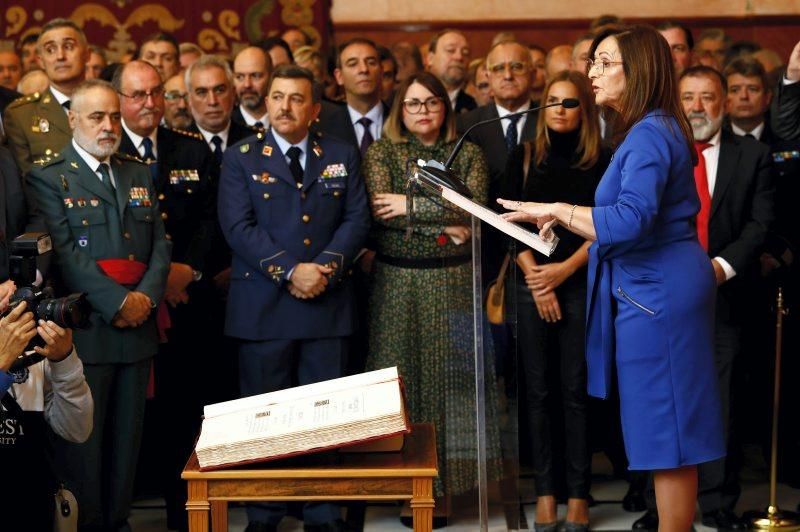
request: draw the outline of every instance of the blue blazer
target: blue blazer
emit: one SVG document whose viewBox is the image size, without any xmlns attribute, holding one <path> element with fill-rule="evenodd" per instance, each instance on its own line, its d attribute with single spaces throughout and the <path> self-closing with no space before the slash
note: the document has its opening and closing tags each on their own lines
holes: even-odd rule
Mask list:
<svg viewBox="0 0 800 532">
<path fill-rule="evenodd" d="M 359 166 L 359 154 L 353 146 L 332 138 L 310 138 L 302 186 L 298 187 L 270 129 L 230 147 L 224 155 L 218 194 L 218 211 L 222 231 L 233 252 L 230 289 L 227 305 L 225 333 L 236 338 L 251 340 L 319 338 L 350 335 L 355 326 L 353 293 L 348 273 L 368 234 L 370 217 L 365 189 Z M 285 285 L 287 275 L 298 263 L 313 262 L 330 266 L 334 271 L 329 277 L 329 284 L 323 294 L 310 300 L 300 300 L 291 295 Z"/>
</svg>

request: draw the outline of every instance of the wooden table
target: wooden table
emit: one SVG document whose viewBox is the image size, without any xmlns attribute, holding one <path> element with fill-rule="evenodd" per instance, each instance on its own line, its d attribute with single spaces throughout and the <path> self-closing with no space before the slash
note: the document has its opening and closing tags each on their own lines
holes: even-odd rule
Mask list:
<svg viewBox="0 0 800 532">
<path fill-rule="evenodd" d="M 305 466 L 296 458 L 287 463 L 280 461 L 215 471 L 200 471 L 196 455 L 192 453 L 181 476 L 188 482 L 187 508 L 190 532 L 208 532 L 210 511 L 211 529 L 215 532 L 227 531 L 227 501 L 281 501 L 374 500 L 410 500 L 413 516 L 413 531 L 431 532 L 434 503 L 432 487 L 433 479 L 438 473 L 434 430 L 431 424 L 414 424 L 401 452 L 387 453 L 341 453 L 332 460 L 332 464 Z"/>
</svg>

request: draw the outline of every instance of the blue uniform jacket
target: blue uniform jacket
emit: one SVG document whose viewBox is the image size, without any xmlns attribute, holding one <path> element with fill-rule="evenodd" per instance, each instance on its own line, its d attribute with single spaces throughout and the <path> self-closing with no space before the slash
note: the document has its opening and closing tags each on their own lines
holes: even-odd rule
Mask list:
<svg viewBox="0 0 800 532">
<path fill-rule="evenodd" d="M 236 338 L 251 340 L 320 338 L 350 335 L 355 327 L 354 300 L 348 272 L 368 233 L 370 216 L 366 193 L 359 166 L 359 155 L 354 147 L 332 138 L 310 138 L 302 187 L 298 187 L 270 129 L 225 150 L 219 187 L 218 208 L 221 229 L 233 252 L 230 290 L 227 305 L 225 333 Z M 330 266 L 334 270 L 324 293 L 314 299 L 300 300 L 291 295 L 285 285 L 287 275 L 298 263 L 313 262 Z"/>
</svg>

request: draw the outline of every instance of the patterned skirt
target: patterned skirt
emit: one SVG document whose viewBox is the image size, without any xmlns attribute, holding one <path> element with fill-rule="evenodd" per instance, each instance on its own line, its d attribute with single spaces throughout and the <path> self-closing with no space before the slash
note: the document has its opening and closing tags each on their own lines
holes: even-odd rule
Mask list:
<svg viewBox="0 0 800 532">
<path fill-rule="evenodd" d="M 439 463 L 439 476 L 434 485 L 436 497 L 461 494 L 477 488 L 477 449 L 474 339 L 472 299 L 472 264 L 432 269 L 401 268 L 375 261 L 369 303 L 369 353 L 367 359 L 367 370 L 396 366 L 403 379 L 411 422 L 434 423 Z M 491 341 L 484 341 L 484 362 L 487 457 L 488 479 L 495 480 L 501 477 L 500 440 L 497 411 L 497 394 Z"/>
</svg>

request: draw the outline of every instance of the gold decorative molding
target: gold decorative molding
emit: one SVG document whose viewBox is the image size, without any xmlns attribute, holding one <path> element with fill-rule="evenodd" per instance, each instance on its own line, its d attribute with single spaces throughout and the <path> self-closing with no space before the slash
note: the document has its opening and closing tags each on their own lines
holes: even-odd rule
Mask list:
<svg viewBox="0 0 800 532">
<path fill-rule="evenodd" d="M 21 6 L 16 5 L 9 7 L 6 11 L 5 18 L 8 24 L 6 29 L 5 36 L 8 37 L 15 35 L 21 31 L 28 19 L 27 11 Z"/>
</svg>

